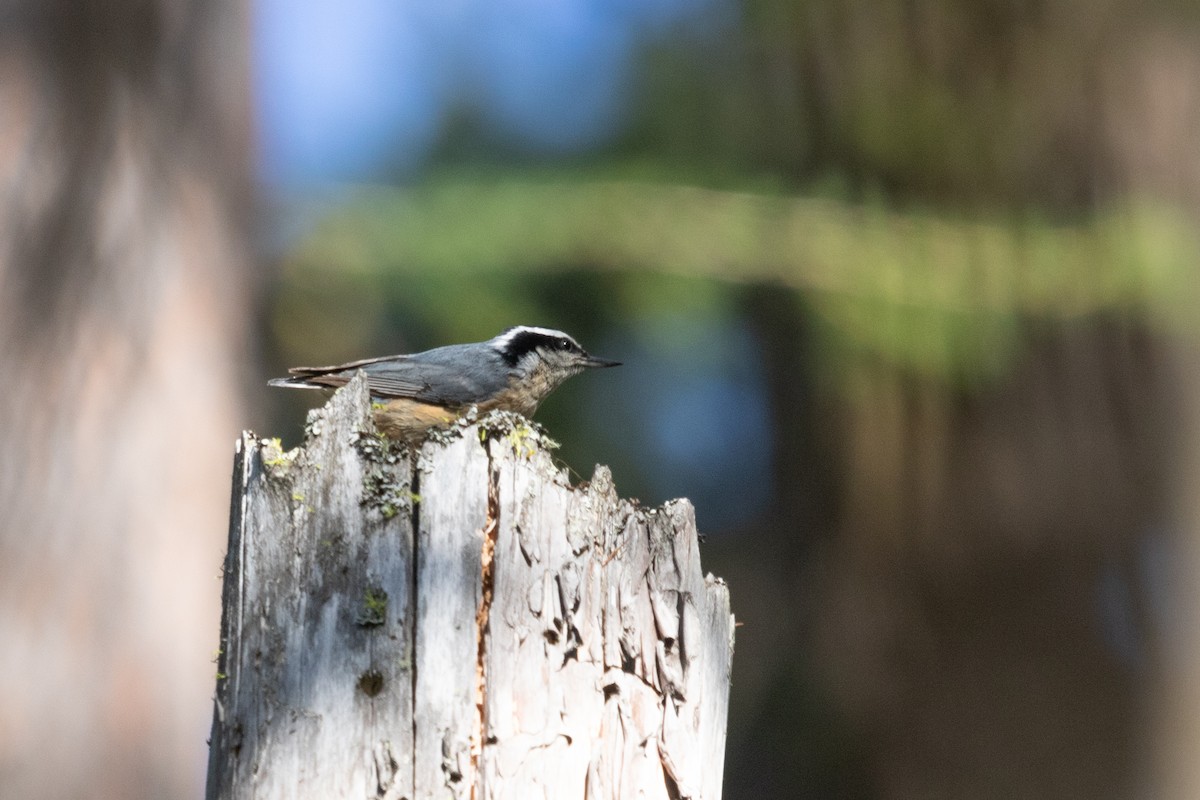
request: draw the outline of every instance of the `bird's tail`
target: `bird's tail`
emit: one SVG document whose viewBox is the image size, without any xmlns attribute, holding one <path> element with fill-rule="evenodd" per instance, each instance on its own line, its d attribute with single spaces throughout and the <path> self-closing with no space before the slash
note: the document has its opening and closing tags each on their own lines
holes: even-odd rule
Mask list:
<svg viewBox="0 0 1200 800">
<path fill-rule="evenodd" d="M 313 389 L 324 388 L 319 385 L 312 383 L 307 376 L 293 376 L 284 378 L 275 378 L 268 381 L 268 385 L 276 387 Z"/>
</svg>

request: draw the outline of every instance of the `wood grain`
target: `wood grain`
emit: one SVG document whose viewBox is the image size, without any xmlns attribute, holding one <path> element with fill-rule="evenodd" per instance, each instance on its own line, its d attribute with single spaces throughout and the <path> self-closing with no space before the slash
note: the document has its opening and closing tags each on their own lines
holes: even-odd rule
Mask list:
<svg viewBox="0 0 1200 800">
<path fill-rule="evenodd" d="M 648 510 L 618 497 L 607 469 L 599 466 L 590 484 L 572 488 L 535 427 L 516 415 L 494 415 L 430 441 L 413 454 L 375 435 L 364 385 L 358 378 L 312 415 L 305 445 L 287 453 L 250 433 L 243 436 L 235 463 L 230 545 L 226 563 L 222 639 L 209 768 L 208 798 L 589 798 L 720 798 L 733 631 L 727 587 L 701 571 L 694 515 L 687 500 Z"/>
</svg>

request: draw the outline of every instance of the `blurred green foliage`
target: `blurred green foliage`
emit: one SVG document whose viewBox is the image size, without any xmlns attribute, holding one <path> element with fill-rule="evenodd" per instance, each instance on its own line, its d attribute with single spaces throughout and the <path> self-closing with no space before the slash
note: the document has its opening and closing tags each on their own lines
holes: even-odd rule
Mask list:
<svg viewBox="0 0 1200 800">
<path fill-rule="evenodd" d="M 1022 319 L 1069 319 L 1101 313 L 1126 315 L 1173 329 L 1191 324 L 1191 271 L 1200 256 L 1200 243 L 1189 220 L 1164 205 L 1129 205 L 1068 225 L 1035 215 L 1005 218 L 896 211 L 880 202 L 855 204 L 835 199 L 576 176 L 518 174 L 486 177 L 444 177 L 411 189 L 367 188 L 325 219 L 288 255 L 275 326 L 285 351 L 311 354 L 314 340 L 331 359 L 369 350 L 386 297 L 394 295 L 434 340 L 489 336 L 514 320 L 539 319 L 541 305 L 529 291 L 528 278 L 584 268 L 613 274 L 606 303 L 631 316 L 686 305 L 699 314 L 729 306 L 728 282 L 769 283 L 807 293 L 820 321 L 823 350 L 832 366 L 858 354 L 878 356 L 930 376 L 968 384 L 1002 375 L 1021 344 Z"/>
</svg>

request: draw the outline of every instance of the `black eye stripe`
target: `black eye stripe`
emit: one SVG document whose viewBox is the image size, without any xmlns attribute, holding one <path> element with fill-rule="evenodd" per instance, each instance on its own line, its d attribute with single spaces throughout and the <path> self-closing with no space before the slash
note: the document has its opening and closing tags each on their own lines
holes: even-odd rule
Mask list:
<svg viewBox="0 0 1200 800">
<path fill-rule="evenodd" d="M 504 344 L 501 354 L 510 365 L 515 365 L 522 357 L 539 348 L 567 352 L 578 350 L 578 346 L 569 338 L 559 335 L 555 335 L 529 330 L 521 330 L 514 335 Z"/>
</svg>

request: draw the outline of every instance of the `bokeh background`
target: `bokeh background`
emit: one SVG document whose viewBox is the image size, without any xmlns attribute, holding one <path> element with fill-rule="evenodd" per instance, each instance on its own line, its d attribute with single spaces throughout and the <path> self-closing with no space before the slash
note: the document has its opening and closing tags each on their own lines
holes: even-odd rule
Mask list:
<svg viewBox="0 0 1200 800">
<path fill-rule="evenodd" d="M 726 798 L 1200 798 L 1200 325 L 1195 306 L 1200 285 L 1200 8 L 1171 0 L 471 0 L 461 2 L 112 0 L 6 0 L 0 11 L 0 797 L 186 798 L 202 794 L 233 439 L 246 427 L 298 443 L 307 399 L 264 386 L 287 365 L 331 362 L 486 338 L 518 322 L 561 327 L 624 368 L 572 380 L 539 413 L 578 479 L 610 463 L 621 493 L 652 503 L 687 495 L 698 508 L 705 568 L 728 579 L 739 620 L 726 769 Z"/>
</svg>

